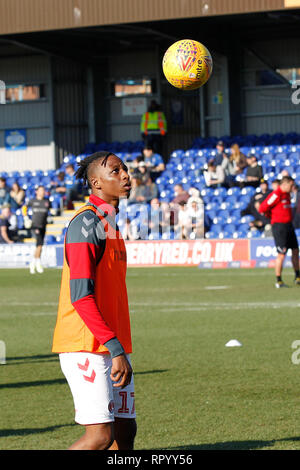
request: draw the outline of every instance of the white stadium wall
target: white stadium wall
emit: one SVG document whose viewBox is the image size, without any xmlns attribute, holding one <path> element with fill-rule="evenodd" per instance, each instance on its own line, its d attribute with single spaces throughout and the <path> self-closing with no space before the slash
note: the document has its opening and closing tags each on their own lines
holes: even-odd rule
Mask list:
<svg viewBox="0 0 300 470">
<path fill-rule="evenodd" d="M 1 58 L 1 79 L 7 87 L 19 85 L 43 85 L 45 96 L 40 100 L 7 102 L 0 105 L 0 171 L 27 170 L 47 170 L 55 167 L 53 135 L 52 120 L 52 98 L 50 64 L 49 57 L 40 55 L 18 57 Z M 11 144 L 16 133 L 24 137 L 24 144 L 19 147 Z"/>
<path fill-rule="evenodd" d="M 289 38 L 266 40 L 250 44 L 248 49 L 246 48 L 244 54 L 244 65 L 242 71 L 242 112 L 243 134 L 256 134 L 258 135 L 266 133 L 273 134 L 279 132 L 285 133 L 294 132 L 299 132 L 300 128 L 300 104 L 295 104 L 292 100 L 292 95 L 295 90 L 288 82 L 282 84 L 263 86 L 257 84 L 257 74 L 262 71 L 279 69 L 300 68 L 300 63 L 299 42 Z"/>
</svg>

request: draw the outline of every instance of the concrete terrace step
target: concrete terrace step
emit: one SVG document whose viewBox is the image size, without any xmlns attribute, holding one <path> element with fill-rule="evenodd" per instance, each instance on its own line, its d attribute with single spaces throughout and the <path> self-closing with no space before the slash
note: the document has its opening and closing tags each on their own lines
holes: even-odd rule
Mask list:
<svg viewBox="0 0 300 470">
<path fill-rule="evenodd" d="M 46 235 L 48 235 L 59 236 L 72 218 L 75 214 L 77 210 L 85 204 L 86 203 L 81 201 L 77 201 L 73 203 L 74 209 L 70 210 L 64 210 L 62 214 L 63 215 L 52 217 L 52 222 L 54 223 L 47 224 L 46 229 Z"/>
</svg>

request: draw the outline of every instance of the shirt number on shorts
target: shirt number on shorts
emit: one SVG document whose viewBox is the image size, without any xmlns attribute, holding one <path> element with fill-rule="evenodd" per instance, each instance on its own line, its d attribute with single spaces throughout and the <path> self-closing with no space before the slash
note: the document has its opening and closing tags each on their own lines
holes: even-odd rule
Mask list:
<svg viewBox="0 0 300 470">
<path fill-rule="evenodd" d="M 122 404 L 120 408 L 118 410 L 119 413 L 129 414 L 128 395 L 127 397 L 128 392 L 124 391 L 120 391 L 119 394 L 121 396 L 122 400 Z M 130 392 L 130 396 L 132 399 L 132 405 L 131 414 L 134 414 L 135 410 L 135 403 L 134 396 L 134 392 Z"/>
</svg>

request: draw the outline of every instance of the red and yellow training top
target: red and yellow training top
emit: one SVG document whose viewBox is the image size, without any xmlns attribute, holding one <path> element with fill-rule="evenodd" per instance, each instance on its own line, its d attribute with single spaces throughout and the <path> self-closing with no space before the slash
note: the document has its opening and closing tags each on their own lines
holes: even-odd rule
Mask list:
<svg viewBox="0 0 300 470">
<path fill-rule="evenodd" d="M 88 204 L 79 209 L 69 224 L 65 239 L 64 254 L 64 260 L 57 318 L 54 334 L 52 352 L 66 352 L 84 351 L 93 352 L 110 352 L 113 358 L 111 347 L 116 351 L 116 342 L 127 354 L 132 352 L 130 324 L 127 291 L 125 279 L 127 266 L 126 251 L 125 245 L 115 221 L 115 209 L 95 195 L 91 195 Z"/>
</svg>

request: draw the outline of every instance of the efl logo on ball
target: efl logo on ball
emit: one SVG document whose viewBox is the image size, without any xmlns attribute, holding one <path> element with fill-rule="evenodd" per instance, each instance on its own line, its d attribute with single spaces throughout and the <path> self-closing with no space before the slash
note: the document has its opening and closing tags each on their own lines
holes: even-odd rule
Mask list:
<svg viewBox="0 0 300 470">
<path fill-rule="evenodd" d="M 164 74 L 169 83 L 175 87 L 184 90 L 194 90 L 204 85 L 211 76 L 213 65 L 211 54 L 205 46 L 199 42 L 188 39 L 175 42 L 168 48 L 164 55 L 162 64 Z"/>
</svg>

